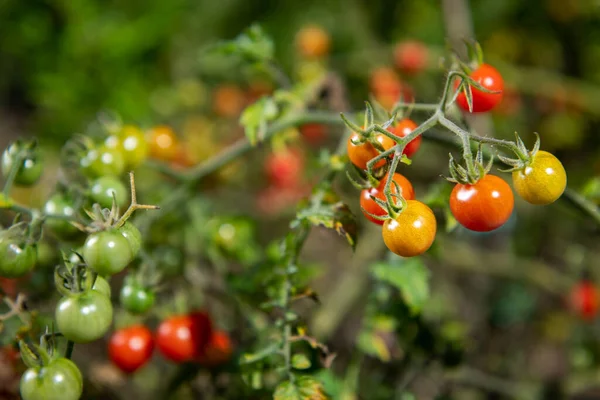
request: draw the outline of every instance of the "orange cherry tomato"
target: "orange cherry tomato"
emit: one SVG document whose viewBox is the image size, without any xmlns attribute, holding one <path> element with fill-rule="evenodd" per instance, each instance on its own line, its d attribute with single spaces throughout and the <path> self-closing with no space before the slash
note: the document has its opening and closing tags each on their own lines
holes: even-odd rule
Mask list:
<svg viewBox="0 0 600 400">
<path fill-rule="evenodd" d="M 149 146 L 150 154 L 153 158 L 164 161 L 172 161 L 177 156 L 178 148 L 178 140 L 174 131 L 169 126 L 161 125 L 153 128 L 148 132 L 147 138 Z"/>
<path fill-rule="evenodd" d="M 244 91 L 234 85 L 228 84 L 226 85 L 222 85 L 216 88 L 213 94 L 213 108 L 215 113 L 220 116 L 228 118 L 238 117 L 246 105 L 246 97 Z"/>
<path fill-rule="evenodd" d="M 509 185 L 502 179 L 493 175 L 486 175 L 473 185 L 456 184 L 450 196 L 450 208 L 452 213 L 458 222 L 468 229 L 479 232 L 487 232 L 498 228 L 504 224 L 509 218 L 514 208 L 514 195 Z"/>
<path fill-rule="evenodd" d="M 361 207 L 366 218 L 376 224 L 383 225 L 385 221 L 376 219 L 367 213 L 382 217 L 387 215 L 387 210 L 384 209 L 372 199 L 372 196 L 384 201 L 386 201 L 384 190 L 387 179 L 387 174 L 380 182 L 379 186 L 376 188 L 365 189 L 361 191 L 360 202 Z M 397 184 L 400 189 L 400 194 L 407 200 L 415 200 L 415 193 L 412 185 L 409 180 L 399 173 L 394 173 L 393 180 Z M 398 193 L 396 185 L 392 184 L 391 189 L 393 193 Z"/>
<path fill-rule="evenodd" d="M 296 36 L 296 45 L 299 52 L 303 57 L 310 58 L 317 58 L 325 56 L 329 53 L 330 45 L 330 35 L 322 28 L 315 25 L 309 25 L 301 29 Z"/>
<path fill-rule="evenodd" d="M 390 251 L 403 257 L 412 257 L 425 253 L 431 246 L 435 238 L 437 227 L 436 220 L 432 210 L 428 206 L 421 202 L 416 200 L 408 200 L 405 209 L 394 219 L 387 219 L 383 225 L 382 235 L 384 242 Z"/>
<path fill-rule="evenodd" d="M 359 168 L 367 170 L 367 163 L 379 154 L 377 150 L 371 143 L 367 142 L 362 143 L 357 145 L 352 142 L 360 140 L 360 135 L 356 133 L 353 133 L 347 142 L 347 152 L 350 160 L 353 164 Z M 376 163 L 375 167 L 380 167 L 385 164 L 385 160 L 382 159 Z"/>
<path fill-rule="evenodd" d="M 401 139 L 409 134 L 419 126 L 412 120 L 405 118 L 398 122 L 396 126 L 388 130 Z M 421 145 L 422 137 L 419 136 L 411 141 L 404 147 L 403 154 L 410 158 L 414 155 Z M 396 143 L 392 139 L 382 134 L 377 136 L 377 140 L 385 150 L 390 150 Z"/>
</svg>

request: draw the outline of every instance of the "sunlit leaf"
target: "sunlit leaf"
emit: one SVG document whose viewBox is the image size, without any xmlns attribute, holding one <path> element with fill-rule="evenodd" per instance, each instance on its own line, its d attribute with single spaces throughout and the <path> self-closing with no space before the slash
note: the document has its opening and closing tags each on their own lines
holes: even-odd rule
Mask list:
<svg viewBox="0 0 600 400">
<path fill-rule="evenodd" d="M 254 103 L 248 106 L 242 113 L 240 117 L 240 124 L 244 127 L 246 136 L 252 145 L 255 145 L 264 139 L 267 127 L 267 123 L 275 119 L 278 115 L 279 110 L 277 105 L 273 99 L 269 97 L 263 97 Z"/>
</svg>

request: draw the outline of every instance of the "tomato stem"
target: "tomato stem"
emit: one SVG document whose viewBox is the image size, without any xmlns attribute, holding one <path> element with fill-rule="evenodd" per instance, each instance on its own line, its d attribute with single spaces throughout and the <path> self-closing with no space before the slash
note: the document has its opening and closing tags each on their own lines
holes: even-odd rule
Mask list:
<svg viewBox="0 0 600 400">
<path fill-rule="evenodd" d="M 71 359 L 74 348 L 75 343 L 73 341 L 69 340 L 67 341 L 67 345 L 65 353 L 65 358 L 70 359 Z"/>
</svg>

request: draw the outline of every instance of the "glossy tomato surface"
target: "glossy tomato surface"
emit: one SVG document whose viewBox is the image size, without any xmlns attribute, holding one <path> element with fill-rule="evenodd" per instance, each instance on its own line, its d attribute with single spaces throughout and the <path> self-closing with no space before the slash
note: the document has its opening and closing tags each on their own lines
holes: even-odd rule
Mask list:
<svg viewBox="0 0 600 400">
<path fill-rule="evenodd" d="M 379 186 L 376 188 L 365 189 L 361 190 L 360 205 L 366 218 L 378 225 L 383 225 L 384 221 L 375 219 L 367 213 L 382 217 L 387 215 L 387 210 L 384 209 L 371 198 L 375 197 L 383 201 L 386 201 L 384 190 L 386 184 L 387 174 L 380 182 Z M 407 200 L 415 200 L 415 193 L 412 185 L 409 180 L 399 173 L 395 173 L 393 179 L 397 186 L 392 183 L 391 189 L 393 193 L 398 193 L 397 189 L 400 188 L 400 194 Z"/>
<path fill-rule="evenodd" d="M 109 357 L 113 364 L 126 373 L 133 373 L 147 363 L 151 358 L 154 347 L 154 340 L 151 332 L 145 325 L 134 325 L 129 327 L 118 330 L 114 332 L 110 339 L 108 347 Z"/>
<path fill-rule="evenodd" d="M 409 119 L 401 119 L 396 126 L 389 129 L 391 133 L 392 133 L 399 138 L 405 137 L 419 126 L 413 121 Z M 410 158 L 414 155 L 421 145 L 422 137 L 420 136 L 410 141 L 405 147 L 402 153 Z M 389 150 L 396 145 L 396 142 L 390 138 L 382 134 L 377 137 L 378 142 L 382 145 L 385 150 Z"/>
<path fill-rule="evenodd" d="M 394 219 L 389 219 L 385 221 L 382 231 L 383 239 L 388 249 L 394 253 L 403 257 L 413 257 L 424 253 L 430 248 L 434 241 L 437 229 L 437 225 L 435 217 L 432 210 L 422 202 L 415 200 L 408 200 L 405 209 Z"/>
<path fill-rule="evenodd" d="M 165 320 L 158 326 L 156 337 L 156 344 L 158 349 L 165 358 L 178 363 L 187 362 L 201 357 L 204 353 L 212 335 L 212 327 L 210 319 L 206 313 L 200 312 L 196 312 L 190 314 L 172 317 Z"/>
<path fill-rule="evenodd" d="M 538 151 L 533 157 L 530 164 L 521 170 L 513 171 L 512 176 L 515 190 L 519 196 L 529 203 L 537 205 L 544 205 L 552 203 L 558 199 L 563 193 L 566 188 L 567 178 L 565 170 L 561 162 L 551 153 L 544 151 Z"/>
<path fill-rule="evenodd" d="M 499 93 L 487 93 L 473 87 L 471 87 L 472 93 L 472 112 L 484 112 L 489 111 L 501 102 L 503 96 L 504 84 L 502 76 L 495 68 L 488 64 L 482 64 L 470 74 L 471 78 L 485 88 L 492 91 L 496 91 Z M 465 95 L 462 91 L 457 97 L 456 102 L 462 110 L 469 112 L 469 106 Z M 455 86 L 458 87 L 458 81 Z"/>
<path fill-rule="evenodd" d="M 360 135 L 355 133 L 350 136 L 347 142 L 347 153 L 350 160 L 356 167 L 366 170 L 368 162 L 379 154 L 377 150 L 371 143 L 367 142 L 356 144 L 360 139 Z M 381 160 L 376 163 L 375 167 L 380 167 L 385 164 L 385 160 Z"/>
</svg>

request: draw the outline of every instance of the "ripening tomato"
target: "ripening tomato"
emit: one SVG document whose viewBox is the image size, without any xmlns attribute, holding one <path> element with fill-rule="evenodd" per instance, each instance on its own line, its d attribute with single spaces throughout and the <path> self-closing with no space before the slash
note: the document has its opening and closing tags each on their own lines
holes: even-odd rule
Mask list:
<svg viewBox="0 0 600 400">
<path fill-rule="evenodd" d="M 190 314 L 172 317 L 161 322 L 157 330 L 156 339 L 156 345 L 165 358 L 178 363 L 191 361 L 200 357 L 203 355 L 210 340 L 212 333 L 212 328 L 210 319 L 206 313 L 200 312 L 195 312 Z"/>
<path fill-rule="evenodd" d="M 243 110 L 246 104 L 246 99 L 245 94 L 238 86 L 230 84 L 225 84 L 217 87 L 213 94 L 213 107 L 215 114 L 223 117 L 230 118 L 238 117 Z"/>
<path fill-rule="evenodd" d="M 394 58 L 396 66 L 403 72 L 407 74 L 417 74 L 426 68 L 428 61 L 428 49 L 423 43 L 419 41 L 408 40 L 397 44 L 394 50 Z"/>
<path fill-rule="evenodd" d="M 430 248 L 434 241 L 437 229 L 437 225 L 435 217 L 432 210 L 425 204 L 417 200 L 408 200 L 406 206 L 396 218 L 386 220 L 383 225 L 382 234 L 384 242 L 390 251 L 403 257 L 413 257 L 424 253 Z"/>
<path fill-rule="evenodd" d="M 479 90 L 472 86 L 472 112 L 484 112 L 489 111 L 501 102 L 503 96 L 504 82 L 500 73 L 493 67 L 487 64 L 482 64 L 469 75 L 472 79 L 483 87 L 490 90 L 499 91 L 499 93 L 487 93 Z M 469 106 L 465 95 L 462 91 L 456 99 L 456 103 L 465 111 L 469 112 Z M 456 81 L 455 88 L 460 84 Z"/>
<path fill-rule="evenodd" d="M 117 230 L 108 230 L 90 234 L 87 238 L 83 247 L 82 254 L 87 265 L 100 275 L 105 276 L 112 275 L 120 272 L 134 259 L 131 246 L 128 240 L 122 233 Z"/>
<path fill-rule="evenodd" d="M 126 166 L 131 169 L 135 168 L 142 164 L 147 158 L 149 151 L 149 146 L 142 131 L 139 127 L 132 125 L 124 125 L 118 135 L 121 145 L 121 150 L 125 160 Z"/>
<path fill-rule="evenodd" d="M 463 226 L 468 229 L 479 232 L 487 232 L 498 228 L 504 224 L 509 218 L 513 210 L 514 204 L 514 197 L 510 186 L 502 179 L 496 176 L 487 174 L 474 185 L 464 184 L 456 184 L 450 196 L 450 210 L 458 222 Z"/>
<path fill-rule="evenodd" d="M 366 170 L 367 168 L 367 163 L 372 159 L 379 155 L 379 153 L 375 147 L 371 143 L 367 142 L 359 144 L 352 143 L 354 141 L 358 142 L 361 138 L 359 134 L 353 133 L 350 137 L 347 142 L 347 152 L 350 160 L 353 164 L 359 168 Z M 377 168 L 385 165 L 385 160 L 382 159 L 375 164 L 376 169 Z"/>
<path fill-rule="evenodd" d="M 370 197 L 372 196 L 381 200 L 386 201 L 384 193 L 387 178 L 387 174 L 380 182 L 379 186 L 377 188 L 365 189 L 361 191 L 360 205 L 366 218 L 378 225 L 383 225 L 384 221 L 375 219 L 364 211 L 379 216 L 383 216 L 387 215 L 387 210 L 385 210 Z M 415 193 L 412 185 L 409 180 L 399 173 L 395 173 L 393 177 L 393 182 L 396 182 L 400 190 L 400 194 L 407 200 L 415 200 Z M 392 183 L 391 189 L 393 193 L 398 193 L 396 186 Z"/>
<path fill-rule="evenodd" d="M 91 178 L 96 178 L 108 175 L 119 176 L 124 172 L 125 166 L 125 161 L 122 152 L 116 148 L 111 148 L 105 145 L 103 145 L 97 148 L 89 150 L 87 154 L 80 160 L 80 165 L 85 175 Z"/>
<path fill-rule="evenodd" d="M 583 319 L 590 320 L 596 316 L 600 307 L 600 292 L 593 282 L 582 280 L 572 289 L 569 300 L 571 308 Z"/>
<path fill-rule="evenodd" d="M 46 366 L 30 368 L 22 375 L 20 383 L 20 392 L 22 400 L 79 400 L 83 392 L 83 378 L 81 373 L 75 363 L 68 359 L 60 357 L 51 360 Z"/>
<path fill-rule="evenodd" d="M 76 343 L 87 343 L 101 338 L 108 330 L 112 321 L 113 311 L 112 305 L 110 299 L 104 294 L 94 289 L 75 294 L 61 298 L 57 304 L 55 312 L 55 317 L 58 330 L 68 339 Z"/>
<path fill-rule="evenodd" d="M 15 142 L 8 146 L 2 155 L 2 160 L 1 164 L 3 177 L 7 179 L 19 153 L 25 151 L 29 154 L 23 158 L 14 178 L 14 184 L 24 186 L 30 186 L 36 183 L 41 177 L 43 170 L 43 165 L 37 151 L 24 149 L 22 144 Z"/>
<path fill-rule="evenodd" d="M 274 186 L 281 187 L 293 187 L 298 185 L 301 180 L 304 169 L 304 156 L 298 149 L 286 149 L 286 150 L 273 153 L 270 153 L 267 157 L 265 164 L 265 170 L 270 181 Z"/>
<path fill-rule="evenodd" d="M 146 312 L 154 305 L 155 299 L 155 295 L 153 291 L 132 280 L 124 284 L 120 292 L 120 302 L 123 308 L 133 314 L 142 314 Z"/>
<path fill-rule="evenodd" d="M 148 144 L 151 157 L 164 161 L 171 161 L 176 157 L 178 149 L 178 140 L 174 131 L 169 126 L 161 125 L 153 128 L 148 132 L 146 140 Z"/>
<path fill-rule="evenodd" d="M 99 204 L 103 208 L 112 208 L 113 200 L 113 193 L 115 198 L 117 207 L 124 208 L 128 199 L 129 191 L 127 188 L 117 177 L 108 175 L 97 178 L 91 183 L 90 192 L 90 197 L 92 201 Z"/>
<path fill-rule="evenodd" d="M 552 203 L 560 197 L 566 188 L 567 178 L 565 170 L 561 162 L 551 153 L 544 151 L 538 151 L 532 158 L 530 163 L 524 169 L 513 171 L 512 175 L 514 188 L 518 195 L 531 204 L 540 205 L 544 205 Z"/>
<path fill-rule="evenodd" d="M 0 238 L 0 276 L 7 278 L 14 278 L 22 276 L 33 269 L 37 260 L 37 251 L 35 247 L 9 238 Z"/>
<path fill-rule="evenodd" d="M 151 359 L 154 346 L 154 342 L 151 331 L 145 325 L 134 325 L 129 327 L 115 331 L 111 337 L 108 346 L 108 351 L 109 357 L 113 364 L 126 373 L 132 373 L 142 367 Z"/>
<path fill-rule="evenodd" d="M 416 123 L 410 119 L 405 118 L 398 122 L 398 124 L 394 127 L 390 127 L 389 131 L 399 138 L 405 137 L 418 127 Z M 403 150 L 403 154 L 410 158 L 414 155 L 421 145 L 422 136 L 418 136 L 407 144 Z M 392 139 L 382 134 L 377 136 L 377 141 L 382 145 L 385 150 L 389 150 L 397 144 Z"/>
<path fill-rule="evenodd" d="M 317 146 L 323 142 L 326 137 L 327 132 L 326 128 L 323 124 L 314 123 L 310 124 L 305 124 L 300 127 L 300 132 L 303 138 L 311 145 Z"/>
<path fill-rule="evenodd" d="M 229 334 L 224 331 L 214 331 L 208 344 L 204 355 L 198 358 L 198 362 L 204 365 L 214 367 L 225 363 L 230 360 L 233 352 L 233 348 Z"/>
<path fill-rule="evenodd" d="M 75 219 L 76 213 L 75 204 L 74 200 L 67 195 L 62 193 L 56 193 L 48 199 L 44 206 L 44 213 L 47 215 L 53 215 L 60 218 L 56 218 L 48 217 L 45 221 L 45 226 L 49 228 L 55 235 L 65 238 L 69 238 L 75 235 L 80 231 L 77 228 L 64 218 L 70 218 Z"/>
<path fill-rule="evenodd" d="M 330 47 L 330 38 L 328 33 L 321 27 L 314 25 L 310 25 L 302 28 L 296 35 L 296 45 L 299 52 L 303 57 L 310 58 L 317 58 L 322 57 L 328 54 Z"/>
</svg>

